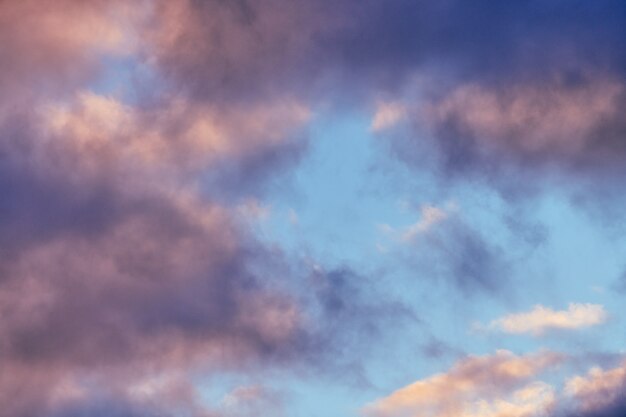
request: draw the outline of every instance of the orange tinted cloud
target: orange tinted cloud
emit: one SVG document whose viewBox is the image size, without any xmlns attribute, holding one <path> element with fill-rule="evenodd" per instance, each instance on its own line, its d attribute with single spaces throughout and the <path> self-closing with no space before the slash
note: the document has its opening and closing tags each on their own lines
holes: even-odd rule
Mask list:
<svg viewBox="0 0 626 417">
<path fill-rule="evenodd" d="M 544 407 L 551 403 L 551 394 L 547 393 L 544 387 L 528 386 L 519 391 L 515 390 L 534 378 L 544 370 L 560 361 L 559 355 L 548 352 L 525 356 L 518 356 L 510 352 L 502 350 L 490 356 L 471 356 L 459 362 L 446 373 L 438 374 L 416 382 L 372 403 L 365 408 L 365 414 L 380 417 L 406 417 L 418 415 L 436 417 L 498 415 L 500 409 L 516 409 L 520 412 L 514 415 L 525 416 L 526 407 Z M 502 402 L 492 401 L 512 394 L 510 401 Z"/>
</svg>

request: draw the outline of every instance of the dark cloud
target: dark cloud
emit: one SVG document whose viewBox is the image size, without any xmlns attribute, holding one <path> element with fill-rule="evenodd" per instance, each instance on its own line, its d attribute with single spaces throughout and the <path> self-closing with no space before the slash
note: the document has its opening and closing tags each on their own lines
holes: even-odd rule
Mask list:
<svg viewBox="0 0 626 417">
<path fill-rule="evenodd" d="M 503 295 L 511 283 L 509 270 L 511 260 L 496 243 L 487 238 L 483 232 L 475 225 L 469 223 L 459 215 L 454 213 L 449 213 L 441 220 L 420 229 L 413 226 L 414 230 L 410 228 L 400 236 L 402 245 L 401 252 L 407 263 L 424 279 L 449 284 L 467 294 L 479 294 Z"/>
<path fill-rule="evenodd" d="M 11 376 L 9 387 L 41 378 L 43 386 L 35 393 L 30 389 L 14 393 L 9 401 L 13 404 L 25 403 L 30 407 L 38 401 L 23 400 L 24 395 L 46 397 L 57 383 L 85 371 L 107 376 L 104 383 L 124 386 L 128 383 L 111 373 L 128 369 L 130 380 L 155 371 L 201 366 L 223 369 L 238 369 L 261 361 L 267 364 L 288 361 L 309 348 L 301 317 L 303 313 L 290 295 L 270 288 L 277 270 L 263 267 L 261 249 L 236 241 L 238 234 L 224 214 L 209 208 L 202 214 L 174 208 L 166 215 L 156 215 L 146 210 L 127 215 L 97 233 L 61 235 L 21 250 L 11 259 L 2 259 L 3 282 L 0 288 L 0 308 L 2 312 L 0 359 L 6 368 L 13 363 L 24 364 L 21 372 Z M 255 273 L 249 269 L 254 263 Z"/>
<path fill-rule="evenodd" d="M 620 417 L 626 414 L 626 400 L 623 399 L 623 397 L 626 393 L 622 390 L 621 398 L 620 398 L 601 408 L 597 410 L 592 410 L 584 412 L 579 411 L 572 413 L 564 413 L 564 416 L 571 417 Z"/>
<path fill-rule="evenodd" d="M 328 25 L 333 26 L 327 2 L 295 1 L 286 6 L 282 2 L 274 0 L 261 0 L 228 2 L 216 1 L 183 1 L 173 2 L 156 2 L 155 20 L 148 34 L 149 49 L 146 54 L 156 62 L 159 69 L 175 88 L 181 88 L 194 99 L 218 102 L 234 100 L 256 100 L 273 95 L 288 95 L 298 90 L 306 91 L 297 85 L 319 72 L 319 65 L 315 64 L 317 47 L 315 41 Z"/>
<path fill-rule="evenodd" d="M 623 362 L 621 366 L 602 370 L 596 367 L 594 372 L 590 372 L 585 376 L 570 380 L 568 388 L 572 395 L 572 404 L 564 403 L 565 406 L 553 414 L 557 416 L 608 417 L 615 417 L 624 415 L 626 411 L 626 402 L 625 398 L 626 390 L 626 380 Z"/>
<path fill-rule="evenodd" d="M 452 1 L 441 3 L 421 15 L 430 19 L 430 24 L 416 26 L 416 45 L 426 45 L 424 50 L 418 46 L 405 48 L 410 65 L 403 61 L 401 72 L 421 76 L 416 95 L 399 94 L 399 99 L 408 107 L 414 131 L 395 143 L 408 163 L 419 168 L 426 152 L 436 155 L 444 178 L 462 180 L 469 178 L 485 180 L 510 195 L 538 188 L 536 177 L 546 180 L 557 175 L 573 175 L 578 179 L 592 176 L 597 181 L 615 181 L 623 175 L 624 159 L 625 68 L 624 27 L 626 16 L 623 4 L 611 1 L 566 3 L 533 1 L 494 5 L 486 2 L 466 3 Z M 396 60 L 389 58 L 378 61 L 373 54 L 370 59 L 382 63 L 383 69 L 393 73 Z M 412 156 L 403 151 L 415 147 L 420 154 Z M 394 32 L 381 29 L 382 33 L 392 37 Z M 432 143 L 422 143 L 425 137 L 432 137 Z"/>
<path fill-rule="evenodd" d="M 462 226 L 455 229 L 445 242 L 439 242 L 444 256 L 438 267 L 450 268 L 450 273 L 460 288 L 465 291 L 471 291 L 478 289 L 489 291 L 494 291 L 503 286 L 503 279 L 502 256 L 484 238 L 471 229 Z"/>
<path fill-rule="evenodd" d="M 91 404 L 81 406 L 79 405 L 68 406 L 61 410 L 53 412 L 49 417 L 168 417 L 172 415 L 162 411 L 146 409 L 130 405 L 123 404 L 120 400 L 112 399 L 107 400 L 93 401 Z"/>
<path fill-rule="evenodd" d="M 287 172 L 299 162 L 308 148 L 308 142 L 303 133 L 294 133 L 295 138 L 280 146 L 274 146 L 263 149 L 256 153 L 237 160 L 226 158 L 215 162 L 214 166 L 202 175 L 202 185 L 204 192 L 216 199 L 227 201 L 237 201 L 242 195 L 251 196 L 261 196 L 273 187 L 279 188 L 285 186 L 283 173 Z"/>
<path fill-rule="evenodd" d="M 343 266 L 327 269 L 317 265 L 310 269 L 306 281 L 307 291 L 311 291 L 307 302 L 311 307 L 315 321 L 313 328 L 313 340 L 318 348 L 318 358 L 324 362 L 314 361 L 314 369 L 322 372 L 322 377 L 338 378 L 348 385 L 371 388 L 375 383 L 369 376 L 366 367 L 368 359 L 388 355 L 388 347 L 383 343 L 372 344 L 371 341 L 398 337 L 415 326 L 421 329 L 424 325 L 416 313 L 407 303 L 391 293 L 383 283 L 386 278 L 384 272 L 368 275 L 359 272 L 349 266 Z"/>
<path fill-rule="evenodd" d="M 420 154 L 414 158 L 402 151 L 408 163 L 420 167 L 426 152 L 437 155 L 444 176 L 457 178 L 478 177 L 511 194 L 527 189 L 539 171 L 544 177 L 555 173 L 617 177 L 623 175 L 626 96 L 626 24 L 626 9 L 622 2 L 613 0 L 563 2 L 528 1 L 509 3 L 447 1 L 434 3 L 399 0 L 388 2 L 367 1 L 315 2 L 300 0 L 283 7 L 274 0 L 253 0 L 237 2 L 200 1 L 163 2 L 157 7 L 148 48 L 159 72 L 196 101 L 255 101 L 269 97 L 296 96 L 312 100 L 356 96 L 366 103 L 383 96 L 405 101 L 415 122 L 415 131 L 399 141 L 418 148 Z"/>
<path fill-rule="evenodd" d="M 326 333 L 331 336 L 337 333 L 351 333 L 352 337 L 367 339 L 382 334 L 392 326 L 396 326 L 408 320 L 413 321 L 420 321 L 409 308 L 401 302 L 387 295 L 380 293 L 381 289 L 376 286 L 371 277 L 360 274 L 348 267 L 343 267 L 326 271 L 319 268 L 314 268 L 310 278 L 312 286 L 315 291 L 315 298 L 323 318 L 321 322 L 325 323 Z M 356 330 L 356 334 L 352 333 Z"/>
<path fill-rule="evenodd" d="M 226 169 L 215 161 L 241 166 L 239 177 L 258 176 L 277 161 L 284 140 L 306 116 L 306 110 L 289 102 L 242 108 L 193 105 L 184 96 L 127 105 L 113 98 L 83 91 L 97 78 L 108 57 L 127 54 L 129 19 L 142 11 L 120 3 L 68 1 L 58 5 L 47 2 L 4 2 L 0 5 L 1 47 L 9 57 L 0 67 L 0 86 L 5 94 L 0 101 L 0 312 L 3 318 L 0 327 L 0 402 L 6 417 L 107 415 L 112 416 L 158 416 L 181 415 L 164 408 L 161 400 L 147 406 L 133 397 L 133 387 L 161 374 L 196 369 L 229 370 L 296 361 L 312 347 L 303 319 L 306 313 L 282 283 L 281 255 L 262 246 L 243 228 L 230 207 L 216 203 L 217 190 L 208 195 L 198 193 L 198 175 Z M 193 415 L 210 416 L 198 406 Z M 226 180 L 219 185 L 226 192 Z"/>
</svg>

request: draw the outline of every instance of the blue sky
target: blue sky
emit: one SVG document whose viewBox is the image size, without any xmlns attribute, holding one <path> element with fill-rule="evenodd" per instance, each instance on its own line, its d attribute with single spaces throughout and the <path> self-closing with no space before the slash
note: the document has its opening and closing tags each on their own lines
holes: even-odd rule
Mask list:
<svg viewBox="0 0 626 417">
<path fill-rule="evenodd" d="M 592 218 L 592 214 L 573 204 L 570 196 L 557 186 L 551 186 L 532 202 L 532 213 L 518 210 L 487 187 L 456 185 L 446 192 L 437 191 L 436 179 L 428 178 L 428 173 L 410 173 L 402 166 L 396 166 L 378 136 L 371 131 L 372 114 L 358 114 L 326 114 L 316 117 L 309 129 L 310 148 L 306 156 L 293 171 L 279 177 L 280 185 L 259 203 L 268 208 L 266 216 L 258 220 L 257 232 L 261 238 L 296 257 L 311 259 L 328 269 L 349 266 L 372 278 L 375 285 L 403 302 L 419 316 L 420 323 L 398 323 L 403 336 L 391 332 L 372 343 L 385 346 L 363 366 L 369 387 L 353 386 L 349 378 L 317 383 L 306 380 L 298 391 L 301 398 L 289 408 L 289 416 L 358 415 L 358 405 L 448 367 L 462 354 L 486 354 L 501 348 L 520 353 L 551 349 L 576 355 L 582 351 L 603 354 L 623 351 L 624 342 L 618 317 L 622 301 L 612 288 L 623 270 L 624 241 Z M 421 270 L 412 260 L 419 257 L 420 248 L 400 240 L 398 233 L 421 220 L 420 207 L 429 205 L 450 208 L 471 225 L 485 233 L 489 242 L 500 247 L 506 253 L 508 265 L 501 278 L 516 290 L 506 294 L 459 294 L 429 275 L 429 269 Z M 528 311 L 536 305 L 549 306 L 557 310 L 566 309 L 571 302 L 604 305 L 612 318 L 598 329 L 588 329 L 581 335 L 563 333 L 537 338 L 521 335 L 503 336 L 484 328 L 488 323 L 513 311 Z M 451 346 L 438 357 L 431 357 L 420 351 L 428 348 L 430 335 Z M 515 227 L 506 222 L 517 211 L 529 224 Z M 535 229 L 536 241 L 528 242 L 518 227 Z"/>
</svg>

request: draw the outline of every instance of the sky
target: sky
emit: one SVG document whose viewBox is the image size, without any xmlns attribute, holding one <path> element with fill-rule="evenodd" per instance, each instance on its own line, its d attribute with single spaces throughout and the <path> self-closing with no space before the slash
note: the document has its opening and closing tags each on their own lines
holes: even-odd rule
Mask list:
<svg viewBox="0 0 626 417">
<path fill-rule="evenodd" d="M 5 417 L 616 417 L 626 415 L 626 187 L 626 3 L 620 0 L 523 0 L 512 2 L 445 0 L 0 0 L 0 414 Z"/>
</svg>

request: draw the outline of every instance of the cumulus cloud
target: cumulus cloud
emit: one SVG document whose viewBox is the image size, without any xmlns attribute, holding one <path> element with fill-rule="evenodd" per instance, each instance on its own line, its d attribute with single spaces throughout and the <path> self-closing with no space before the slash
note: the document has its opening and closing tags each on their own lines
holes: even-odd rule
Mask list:
<svg viewBox="0 0 626 417">
<path fill-rule="evenodd" d="M 554 310 L 550 308 L 539 305 L 534 306 L 532 310 L 527 312 L 511 314 L 491 322 L 490 327 L 507 333 L 519 334 L 524 333 L 530 333 L 534 335 L 540 335 L 548 331 L 562 329 L 567 330 L 571 330 L 589 327 L 604 323 L 608 318 L 608 314 L 602 305 L 570 303 L 567 310 Z"/>
<path fill-rule="evenodd" d="M 260 244 L 239 220 L 235 209 L 201 186 L 202 175 L 221 171 L 225 165 L 257 166 L 258 170 L 241 169 L 258 180 L 259 169 L 270 169 L 264 156 L 288 147 L 301 136 L 297 131 L 308 119 L 310 111 L 293 99 L 229 106 L 194 102 L 183 94 L 135 102 L 89 90 L 110 59 L 137 53 L 135 39 L 152 9 L 145 3 L 64 1 L 60 4 L 8 1 L 0 4 L 1 45 L 11 58 L 0 69 L 0 84 L 6 94 L 0 100 L 0 266 L 0 363 L 4 371 L 0 377 L 0 400 L 6 417 L 104 415 L 216 415 L 195 399 L 190 370 L 243 369 L 258 363 L 287 363 L 312 349 L 304 318 L 306 313 L 293 292 L 282 285 L 282 255 Z M 162 382 L 157 375 L 178 375 Z"/>
<path fill-rule="evenodd" d="M 480 400 L 473 404 L 464 416 L 473 417 L 496 417 L 500 416 L 521 417 L 528 417 L 541 415 L 545 415 L 554 405 L 555 399 L 554 388 L 545 383 L 539 382 L 535 382 L 513 392 L 509 398 L 498 399 L 491 402 L 484 400 Z"/>
<path fill-rule="evenodd" d="M 478 170 L 484 165 L 501 170 L 504 163 L 524 168 L 531 167 L 547 168 L 555 164 L 566 171 L 584 174 L 595 173 L 599 170 L 616 169 L 621 165 L 619 126 L 610 127 L 612 123 L 619 123 L 624 93 L 624 82 L 619 78 L 600 75 L 585 75 L 580 81 L 573 83 L 565 79 L 514 84 L 503 87 L 475 84 L 461 85 L 437 101 L 425 105 L 418 116 L 431 131 L 431 135 L 439 137 L 444 145 L 443 162 L 448 170 L 460 172 Z M 463 160 L 454 159 L 453 148 L 463 150 Z"/>
<path fill-rule="evenodd" d="M 370 75 L 369 85 L 393 91 L 390 101 L 396 110 L 379 113 L 378 124 L 387 119 L 401 122 L 413 131 L 374 129 L 378 133 L 387 135 L 397 156 L 418 170 L 438 168 L 443 178 L 463 181 L 479 179 L 509 195 L 526 190 L 531 179 L 560 177 L 616 183 L 623 174 L 624 158 L 624 123 L 622 115 L 626 108 L 624 60 L 623 5 L 610 0 L 593 3 L 577 2 L 574 8 L 565 8 L 563 3 L 543 4 L 539 2 L 498 6 L 482 1 L 465 4 L 452 0 L 444 4 L 428 5 L 399 2 L 380 8 L 376 17 L 369 16 L 368 27 L 354 30 L 350 45 L 355 51 L 345 52 L 351 70 Z"/>
<path fill-rule="evenodd" d="M 566 381 L 565 390 L 567 394 L 575 399 L 578 409 L 583 413 L 593 415 L 616 415 L 618 410 L 626 411 L 626 403 L 624 403 L 624 394 L 626 391 L 626 363 L 615 368 L 606 370 L 598 368 L 592 368 L 587 375 L 573 377 Z"/>
<path fill-rule="evenodd" d="M 43 93 L 61 96 L 72 92 L 72 87 L 94 79 L 100 70 L 100 62 L 103 57 L 124 57 L 132 53 L 137 45 L 135 28 L 142 25 L 144 14 L 140 5 L 115 0 L 110 2 L 96 1 L 83 2 L 74 0 L 65 0 L 53 2 L 25 1 L 4 1 L 0 7 L 0 47 L 10 59 L 6 59 L 0 72 L 0 87 L 6 97 L 11 96 L 10 104 L 6 99 L 0 101 L 0 119 L 16 108 L 26 104 L 35 97 Z"/>
<path fill-rule="evenodd" d="M 380 417 L 411 416 L 415 415 L 441 417 L 455 416 L 470 417 L 485 417 L 508 416 L 515 417 L 570 416 L 596 417 L 603 416 L 621 416 L 626 408 L 624 393 L 626 386 L 626 373 L 623 364 L 611 369 L 592 368 L 585 376 L 566 376 L 562 384 L 548 383 L 537 379 L 557 365 L 571 360 L 557 353 L 545 352 L 519 356 L 507 351 L 498 351 L 493 355 L 463 359 L 446 372 L 420 380 L 366 406 L 362 410 L 364 415 Z"/>
<path fill-rule="evenodd" d="M 243 164 L 272 149 L 298 145 L 296 140 L 302 136 L 298 129 L 309 119 L 309 111 L 299 103 L 278 101 L 274 103 L 265 102 L 262 106 L 221 107 L 193 104 L 181 97 L 172 99 L 156 109 L 145 109 L 129 106 L 113 98 L 80 91 L 70 103 L 49 103 L 41 110 L 42 128 L 49 136 L 38 145 L 42 154 L 50 148 L 80 164 L 85 175 L 97 175 L 102 172 L 109 176 L 120 175 L 136 177 L 138 181 L 146 181 L 146 175 L 176 178 L 186 175 L 214 170 L 224 161 L 238 161 Z M 123 169 L 133 169 L 131 172 L 118 172 Z"/>
<path fill-rule="evenodd" d="M 429 377 L 402 388 L 383 398 L 365 407 L 364 414 L 370 416 L 383 416 L 387 417 L 420 415 L 437 417 L 442 416 L 488 416 L 499 415 L 532 416 L 546 410 L 553 402 L 552 388 L 544 384 L 528 383 L 550 366 L 556 365 L 562 358 L 553 352 L 546 352 L 524 356 L 519 356 L 507 351 L 501 350 L 490 356 L 470 356 L 460 361 L 447 372 Z"/>
</svg>

